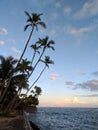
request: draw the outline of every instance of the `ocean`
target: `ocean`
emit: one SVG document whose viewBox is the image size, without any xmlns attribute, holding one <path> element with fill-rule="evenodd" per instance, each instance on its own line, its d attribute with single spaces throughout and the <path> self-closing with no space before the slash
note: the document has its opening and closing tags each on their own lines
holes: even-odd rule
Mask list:
<svg viewBox="0 0 98 130">
<path fill-rule="evenodd" d="M 38 127 L 42 130 L 98 130 L 98 108 L 58 108 L 52 107 L 54 108 L 48 107 L 40 107 L 42 108 L 38 108 L 37 112 L 33 113 L 28 116 L 29 120 L 36 124 L 37 124 Z"/>
</svg>

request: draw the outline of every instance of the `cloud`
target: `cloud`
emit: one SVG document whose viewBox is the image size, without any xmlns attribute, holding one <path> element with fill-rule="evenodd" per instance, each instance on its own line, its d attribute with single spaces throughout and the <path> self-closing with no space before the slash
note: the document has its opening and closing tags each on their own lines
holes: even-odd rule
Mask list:
<svg viewBox="0 0 98 130">
<path fill-rule="evenodd" d="M 78 104 L 76 105 L 81 105 L 86 104 L 86 102 L 79 100 L 79 98 L 75 96 L 72 98 L 67 98 L 67 96 L 64 100 L 67 105 L 70 104 L 68 105 L 73 105 L 71 106 Z"/>
<path fill-rule="evenodd" d="M 60 74 L 52 74 L 50 77 L 51 80 L 56 80 L 57 78 L 58 76 L 59 78 Z"/>
<path fill-rule="evenodd" d="M 75 70 L 74 72 L 80 75 L 86 75 L 86 73 L 80 70 Z"/>
<path fill-rule="evenodd" d="M 18 49 L 14 47 L 12 47 L 11 50 L 17 53 L 21 53 L 22 52 Z"/>
<path fill-rule="evenodd" d="M 61 6 L 61 5 L 58 1 L 56 4 L 55 2 L 55 7 L 58 8 L 62 7 Z"/>
<path fill-rule="evenodd" d="M 8 42 L 10 42 L 14 44 L 16 44 L 16 41 L 13 39 L 9 39 Z"/>
<path fill-rule="evenodd" d="M 93 75 L 98 76 L 98 71 L 96 71 L 92 73 Z"/>
<path fill-rule="evenodd" d="M 4 45 L 4 41 L 0 41 L 0 46 L 3 45 Z"/>
<path fill-rule="evenodd" d="M 51 16 L 53 20 L 57 19 L 58 15 L 57 13 L 52 13 Z"/>
<path fill-rule="evenodd" d="M 79 95 L 79 97 L 98 97 L 98 94 L 92 94 L 90 95 Z"/>
<path fill-rule="evenodd" d="M 89 0 L 88 2 L 84 3 L 83 7 L 73 16 L 77 19 L 81 19 L 86 17 L 90 17 L 93 16 L 98 15 L 98 0 Z"/>
<path fill-rule="evenodd" d="M 57 34 L 57 30 L 56 29 L 52 29 L 50 32 L 50 36 L 53 37 Z"/>
<path fill-rule="evenodd" d="M 78 37 L 85 33 L 88 33 L 92 31 L 92 30 L 96 27 L 92 25 L 92 26 L 83 27 L 78 29 L 77 29 L 73 27 L 69 27 L 67 28 L 68 32 L 69 33 L 74 36 Z"/>
<path fill-rule="evenodd" d="M 74 84 L 75 83 L 71 81 L 67 81 L 65 84 L 69 86 L 73 86 Z"/>
<path fill-rule="evenodd" d="M 70 7 L 66 7 L 64 8 L 64 12 L 66 15 L 70 15 L 72 11 Z"/>
<path fill-rule="evenodd" d="M 8 33 L 8 32 L 6 28 L 0 28 L 0 34 L 3 35 L 7 35 Z"/>
<path fill-rule="evenodd" d="M 86 89 L 92 91 L 98 91 L 98 80 L 88 80 L 87 82 L 79 83 L 77 83 L 73 89 L 79 89 L 77 88 Z"/>
</svg>

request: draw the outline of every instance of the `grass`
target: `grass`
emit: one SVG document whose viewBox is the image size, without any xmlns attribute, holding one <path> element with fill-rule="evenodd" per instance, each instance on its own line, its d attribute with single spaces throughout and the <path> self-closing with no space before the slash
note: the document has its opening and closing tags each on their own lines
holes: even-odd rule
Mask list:
<svg viewBox="0 0 98 130">
<path fill-rule="evenodd" d="M 16 115 L 8 113 L 0 113 L 0 117 L 15 117 Z"/>
</svg>

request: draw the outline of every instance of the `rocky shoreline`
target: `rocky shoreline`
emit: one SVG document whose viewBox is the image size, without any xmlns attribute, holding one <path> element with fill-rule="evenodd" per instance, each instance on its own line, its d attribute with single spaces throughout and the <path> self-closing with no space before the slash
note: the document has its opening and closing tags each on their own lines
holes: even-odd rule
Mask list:
<svg viewBox="0 0 98 130">
<path fill-rule="evenodd" d="M 0 130 L 40 130 L 40 128 L 37 128 L 39 127 L 32 122 L 28 120 L 27 113 L 31 113 L 37 111 L 37 108 L 32 107 L 34 108 L 29 107 L 24 111 L 20 111 L 22 110 L 15 112 L 15 117 L 0 117 Z"/>
</svg>

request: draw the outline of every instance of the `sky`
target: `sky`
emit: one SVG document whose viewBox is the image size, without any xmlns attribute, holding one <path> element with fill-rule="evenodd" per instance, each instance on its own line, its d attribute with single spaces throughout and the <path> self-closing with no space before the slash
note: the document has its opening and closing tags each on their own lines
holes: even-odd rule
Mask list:
<svg viewBox="0 0 98 130">
<path fill-rule="evenodd" d="M 30 27 L 25 33 L 24 31 L 24 27 L 26 23 L 27 17 L 23 11 L 27 11 L 31 14 L 32 13 L 44 13 L 41 17 L 42 21 L 46 22 L 47 28 L 45 29 L 39 27 L 39 31 L 34 31 L 31 41 L 28 47 L 24 58 L 31 58 L 33 52 L 30 48 L 31 43 L 35 43 L 39 38 L 44 38 L 45 36 L 49 36 L 49 39 L 55 41 L 55 51 L 48 50 L 45 54 L 49 55 L 54 62 L 54 65 L 50 65 L 49 69 L 46 69 L 44 73 L 36 85 L 42 87 L 42 93 L 38 100 L 40 101 L 39 106 L 62 107 L 98 107 L 98 0 L 17 0 L 17 2 L 14 0 L 0 0 L 0 55 L 7 56 L 11 55 L 15 58 L 19 58 L 23 50 L 30 31 Z M 30 85 L 33 83 L 34 79 L 39 73 L 42 68 L 42 65 L 40 65 L 29 81 Z"/>
</svg>

